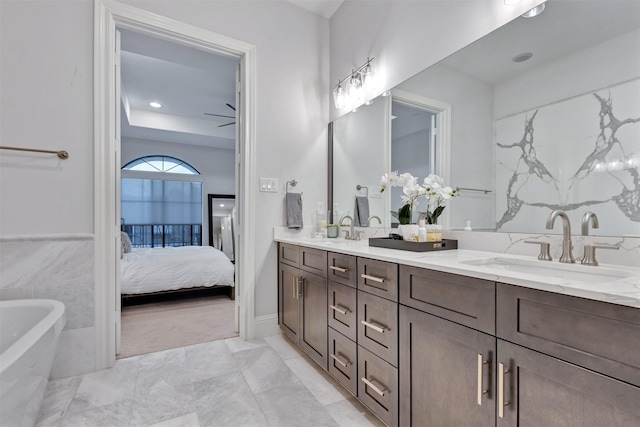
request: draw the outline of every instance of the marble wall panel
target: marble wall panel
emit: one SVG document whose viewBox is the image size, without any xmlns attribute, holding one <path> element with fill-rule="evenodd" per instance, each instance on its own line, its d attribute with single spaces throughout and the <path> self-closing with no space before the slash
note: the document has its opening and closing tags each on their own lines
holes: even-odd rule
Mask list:
<svg viewBox="0 0 640 427">
<path fill-rule="evenodd" d="M 593 234 L 640 236 L 640 99 L 640 80 L 633 80 L 504 118 L 496 120 L 496 167 L 495 171 L 497 230 L 509 232 L 516 231 L 545 232 L 544 225 L 551 210 L 558 209 L 566 211 L 573 223 L 577 225 L 586 211 L 594 211 L 600 220 L 600 229 Z"/>
</svg>

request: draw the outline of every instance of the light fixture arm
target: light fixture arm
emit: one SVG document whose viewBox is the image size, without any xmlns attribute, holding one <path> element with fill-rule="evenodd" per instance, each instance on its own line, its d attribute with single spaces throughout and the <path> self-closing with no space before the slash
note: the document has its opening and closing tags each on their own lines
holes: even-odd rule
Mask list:
<svg viewBox="0 0 640 427">
<path fill-rule="evenodd" d="M 362 65 L 343 78 L 339 80 L 338 84 L 335 86 L 337 87 L 339 86 L 347 80 L 356 75 L 360 73 L 368 66 L 370 66 L 370 63 L 376 58 L 367 58 L 367 61 Z"/>
</svg>

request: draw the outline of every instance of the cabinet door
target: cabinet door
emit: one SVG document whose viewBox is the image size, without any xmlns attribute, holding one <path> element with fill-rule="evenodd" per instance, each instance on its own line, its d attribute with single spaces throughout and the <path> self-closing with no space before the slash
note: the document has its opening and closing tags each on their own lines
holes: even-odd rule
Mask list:
<svg viewBox="0 0 640 427">
<path fill-rule="evenodd" d="M 327 279 L 313 274 L 303 274 L 301 282 L 301 289 L 302 319 L 299 343 L 301 347 L 306 353 L 326 370 L 327 368 L 327 312 L 328 298 Z"/>
<path fill-rule="evenodd" d="M 399 363 L 400 391 L 400 426 L 427 426 L 431 427 L 468 426 L 482 427 L 495 425 L 495 392 L 493 372 L 494 371 L 496 338 L 472 329 L 401 305 L 400 310 L 400 359 Z"/>
<path fill-rule="evenodd" d="M 279 305 L 278 309 L 279 315 L 279 323 L 282 330 L 292 341 L 296 342 L 300 341 L 298 337 L 300 328 L 300 302 L 299 270 L 284 264 L 280 263 L 279 267 Z"/>
<path fill-rule="evenodd" d="M 498 389 L 498 427 L 509 426 L 525 426 L 612 427 L 640 426 L 640 388 L 597 373 L 550 356 L 530 350 L 498 339 L 498 369 L 497 373 Z"/>
</svg>

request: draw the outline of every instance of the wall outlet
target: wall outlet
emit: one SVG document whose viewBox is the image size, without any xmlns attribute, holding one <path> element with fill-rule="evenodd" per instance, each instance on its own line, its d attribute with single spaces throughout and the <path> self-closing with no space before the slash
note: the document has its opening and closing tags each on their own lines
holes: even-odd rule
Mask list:
<svg viewBox="0 0 640 427">
<path fill-rule="evenodd" d="M 278 192 L 278 179 L 274 178 L 260 178 L 259 189 L 260 192 Z"/>
</svg>

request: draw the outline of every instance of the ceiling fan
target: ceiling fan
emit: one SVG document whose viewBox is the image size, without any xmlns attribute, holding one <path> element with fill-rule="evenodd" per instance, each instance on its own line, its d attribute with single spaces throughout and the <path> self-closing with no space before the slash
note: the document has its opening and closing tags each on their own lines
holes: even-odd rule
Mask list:
<svg viewBox="0 0 640 427">
<path fill-rule="evenodd" d="M 223 115 L 211 113 L 202 113 L 206 115 L 220 117 L 234 119 L 234 120 L 235 121 L 224 124 L 218 126 L 218 127 L 222 127 L 232 125 L 236 123 L 235 120 L 235 115 L 233 116 Z M 225 104 L 235 112 L 237 110 L 231 104 L 227 103 Z"/>
</svg>

